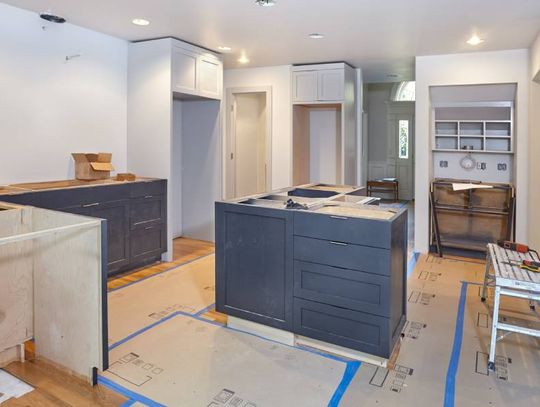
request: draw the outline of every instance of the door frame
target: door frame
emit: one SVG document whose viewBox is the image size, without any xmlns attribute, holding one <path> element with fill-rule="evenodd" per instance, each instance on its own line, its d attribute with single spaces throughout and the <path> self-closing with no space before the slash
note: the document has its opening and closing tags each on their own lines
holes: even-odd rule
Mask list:
<svg viewBox="0 0 540 407">
<path fill-rule="evenodd" d="M 253 87 L 232 87 L 226 89 L 226 101 L 225 105 L 226 113 L 225 152 L 225 163 L 224 165 L 225 175 L 224 179 L 225 185 L 224 191 L 226 200 L 235 197 L 236 171 L 236 161 L 235 130 L 234 95 L 238 94 L 255 93 L 266 93 L 266 181 L 266 192 L 272 191 L 272 94 L 272 86 L 255 86 Z"/>
</svg>

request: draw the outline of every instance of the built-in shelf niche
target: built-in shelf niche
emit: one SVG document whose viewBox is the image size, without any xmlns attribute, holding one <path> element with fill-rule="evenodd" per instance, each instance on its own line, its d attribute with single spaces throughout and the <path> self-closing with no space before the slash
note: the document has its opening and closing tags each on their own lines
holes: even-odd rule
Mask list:
<svg viewBox="0 0 540 407">
<path fill-rule="evenodd" d="M 513 153 L 512 115 L 513 107 L 509 105 L 492 107 L 488 106 L 464 108 L 446 107 L 436 108 L 433 129 L 433 151 L 469 151 L 491 153 Z"/>
</svg>

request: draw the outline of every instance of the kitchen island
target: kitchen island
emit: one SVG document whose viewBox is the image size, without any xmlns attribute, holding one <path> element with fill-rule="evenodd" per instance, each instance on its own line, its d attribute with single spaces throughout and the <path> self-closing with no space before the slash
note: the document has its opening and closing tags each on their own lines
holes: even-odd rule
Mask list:
<svg viewBox="0 0 540 407">
<path fill-rule="evenodd" d="M 319 184 L 284 189 L 276 192 L 220 202 L 216 202 L 216 310 L 229 315 L 232 324 L 256 323 L 248 328 L 259 333 L 266 332 L 275 339 L 280 337 L 289 344 L 311 339 L 318 343 L 334 345 L 336 353 L 340 350 L 353 350 L 357 356 L 364 354 L 384 359 L 389 358 L 400 336 L 406 317 L 407 214 L 405 209 L 384 209 L 364 204 L 372 199 L 363 196 L 364 190 L 354 187 L 332 186 Z"/>
</svg>

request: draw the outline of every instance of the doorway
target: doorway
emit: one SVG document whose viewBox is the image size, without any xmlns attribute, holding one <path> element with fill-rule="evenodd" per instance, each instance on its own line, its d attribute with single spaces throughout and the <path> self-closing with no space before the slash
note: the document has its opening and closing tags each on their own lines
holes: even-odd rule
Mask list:
<svg viewBox="0 0 540 407">
<path fill-rule="evenodd" d="M 268 192 L 271 188 L 271 88 L 253 88 L 231 89 L 227 92 L 228 119 L 227 134 L 226 198 L 234 198 Z"/>
</svg>

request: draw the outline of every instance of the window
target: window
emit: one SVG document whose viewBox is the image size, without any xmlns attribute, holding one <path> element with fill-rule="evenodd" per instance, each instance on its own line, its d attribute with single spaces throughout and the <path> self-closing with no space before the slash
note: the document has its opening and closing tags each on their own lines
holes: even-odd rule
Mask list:
<svg viewBox="0 0 540 407">
<path fill-rule="evenodd" d="M 409 120 L 399 120 L 398 125 L 398 131 L 399 159 L 409 159 Z"/>
<path fill-rule="evenodd" d="M 394 101 L 415 101 L 415 81 L 406 81 L 398 84 L 397 88 L 395 88 L 395 94 Z"/>
</svg>

